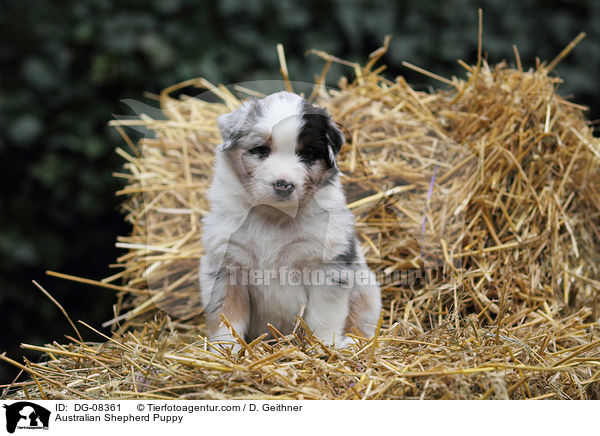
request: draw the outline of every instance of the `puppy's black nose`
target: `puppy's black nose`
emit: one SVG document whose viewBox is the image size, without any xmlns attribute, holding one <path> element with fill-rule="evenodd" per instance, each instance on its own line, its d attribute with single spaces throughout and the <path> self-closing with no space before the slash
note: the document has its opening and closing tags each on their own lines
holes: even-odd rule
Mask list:
<svg viewBox="0 0 600 436">
<path fill-rule="evenodd" d="M 295 188 L 294 184 L 285 180 L 281 179 L 279 179 L 273 184 L 275 192 L 279 195 L 284 196 L 288 196 L 293 192 Z"/>
</svg>

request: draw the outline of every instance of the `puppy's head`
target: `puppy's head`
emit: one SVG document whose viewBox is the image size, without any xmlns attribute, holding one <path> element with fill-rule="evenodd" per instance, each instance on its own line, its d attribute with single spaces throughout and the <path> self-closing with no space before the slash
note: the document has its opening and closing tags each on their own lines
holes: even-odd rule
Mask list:
<svg viewBox="0 0 600 436">
<path fill-rule="evenodd" d="M 220 116 L 217 120 L 224 142 L 220 149 L 229 165 L 235 173 L 247 192 L 249 198 L 255 206 L 265 205 L 285 213 L 293 217 L 301 207 L 307 203 L 317 190 L 338 174 L 336 156 L 344 141 L 343 135 L 324 109 L 312 105 L 298 95 L 286 92 L 280 92 L 259 100 L 247 101 L 234 112 Z"/>
</svg>

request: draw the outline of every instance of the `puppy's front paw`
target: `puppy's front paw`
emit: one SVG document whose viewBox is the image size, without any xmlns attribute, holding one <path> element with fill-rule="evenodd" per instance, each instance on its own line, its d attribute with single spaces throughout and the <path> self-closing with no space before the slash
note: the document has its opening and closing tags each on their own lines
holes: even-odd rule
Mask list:
<svg viewBox="0 0 600 436">
<path fill-rule="evenodd" d="M 210 349 L 214 351 L 221 352 L 225 352 L 225 353 L 229 350 L 232 355 L 236 355 L 243 347 L 232 337 L 229 338 L 214 338 L 210 340 L 211 344 Z"/>
<path fill-rule="evenodd" d="M 224 344 L 224 346 L 229 348 L 231 352 L 232 355 L 237 355 L 238 353 L 242 348 L 242 347 L 238 342 L 234 342 L 230 344 Z"/>
<path fill-rule="evenodd" d="M 355 343 L 353 339 L 344 335 L 344 336 L 339 339 L 341 340 L 336 340 L 334 344 L 334 347 L 338 349 L 351 348 L 354 344 Z"/>
</svg>

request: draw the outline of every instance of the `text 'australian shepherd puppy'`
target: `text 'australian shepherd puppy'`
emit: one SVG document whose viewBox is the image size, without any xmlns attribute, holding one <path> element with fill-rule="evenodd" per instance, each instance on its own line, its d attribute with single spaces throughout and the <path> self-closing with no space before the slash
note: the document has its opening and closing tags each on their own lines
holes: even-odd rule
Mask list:
<svg viewBox="0 0 600 436">
<path fill-rule="evenodd" d="M 214 176 L 208 194 L 210 211 L 203 220 L 203 241 L 206 253 L 201 261 L 200 284 L 210 340 L 214 343 L 233 343 L 234 351 L 240 348 L 229 328 L 221 321 L 220 314 L 224 315 L 238 334 L 248 342 L 268 331 L 268 322 L 285 335 L 292 332 L 297 317 L 304 307 L 302 317 L 314 334 L 327 344 L 344 347 L 353 343 L 346 333 L 356 332 L 367 337 L 373 336 L 381 309 L 380 289 L 360 250 L 354 229 L 354 218 L 346 205 L 336 158 L 345 138 L 324 109 L 313 106 L 296 94 L 280 91 L 261 100 L 247 101 L 234 112 L 220 116 L 217 120 L 224 142 L 217 150 Z"/>
</svg>

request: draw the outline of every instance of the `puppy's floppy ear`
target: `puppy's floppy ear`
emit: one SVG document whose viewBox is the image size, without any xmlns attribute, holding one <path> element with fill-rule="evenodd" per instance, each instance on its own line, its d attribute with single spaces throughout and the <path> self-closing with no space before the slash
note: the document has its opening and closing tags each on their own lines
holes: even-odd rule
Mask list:
<svg viewBox="0 0 600 436">
<path fill-rule="evenodd" d="M 345 141 L 345 138 L 342 132 L 337 126 L 335 122 L 329 118 L 327 124 L 327 128 L 326 133 L 327 139 L 328 155 L 327 162 L 329 166 L 337 169 L 338 168 L 336 160 L 336 156 L 339 152 L 342 146 Z"/>
<path fill-rule="evenodd" d="M 221 145 L 221 149 L 225 150 L 229 148 L 233 145 L 232 136 L 233 132 L 235 132 L 238 125 L 243 117 L 243 106 L 233 111 L 233 112 L 221 115 L 217 119 L 217 124 L 221 134 L 223 140 L 223 144 Z"/>
<path fill-rule="evenodd" d="M 254 122 L 258 120 L 262 113 L 262 107 L 259 101 L 255 100 L 248 100 L 243 102 L 241 106 L 234 111 L 230 113 L 222 115 L 217 118 L 217 123 L 224 142 L 221 147 L 222 150 L 226 150 L 234 145 L 236 133 L 242 129 L 247 121 Z"/>
</svg>

